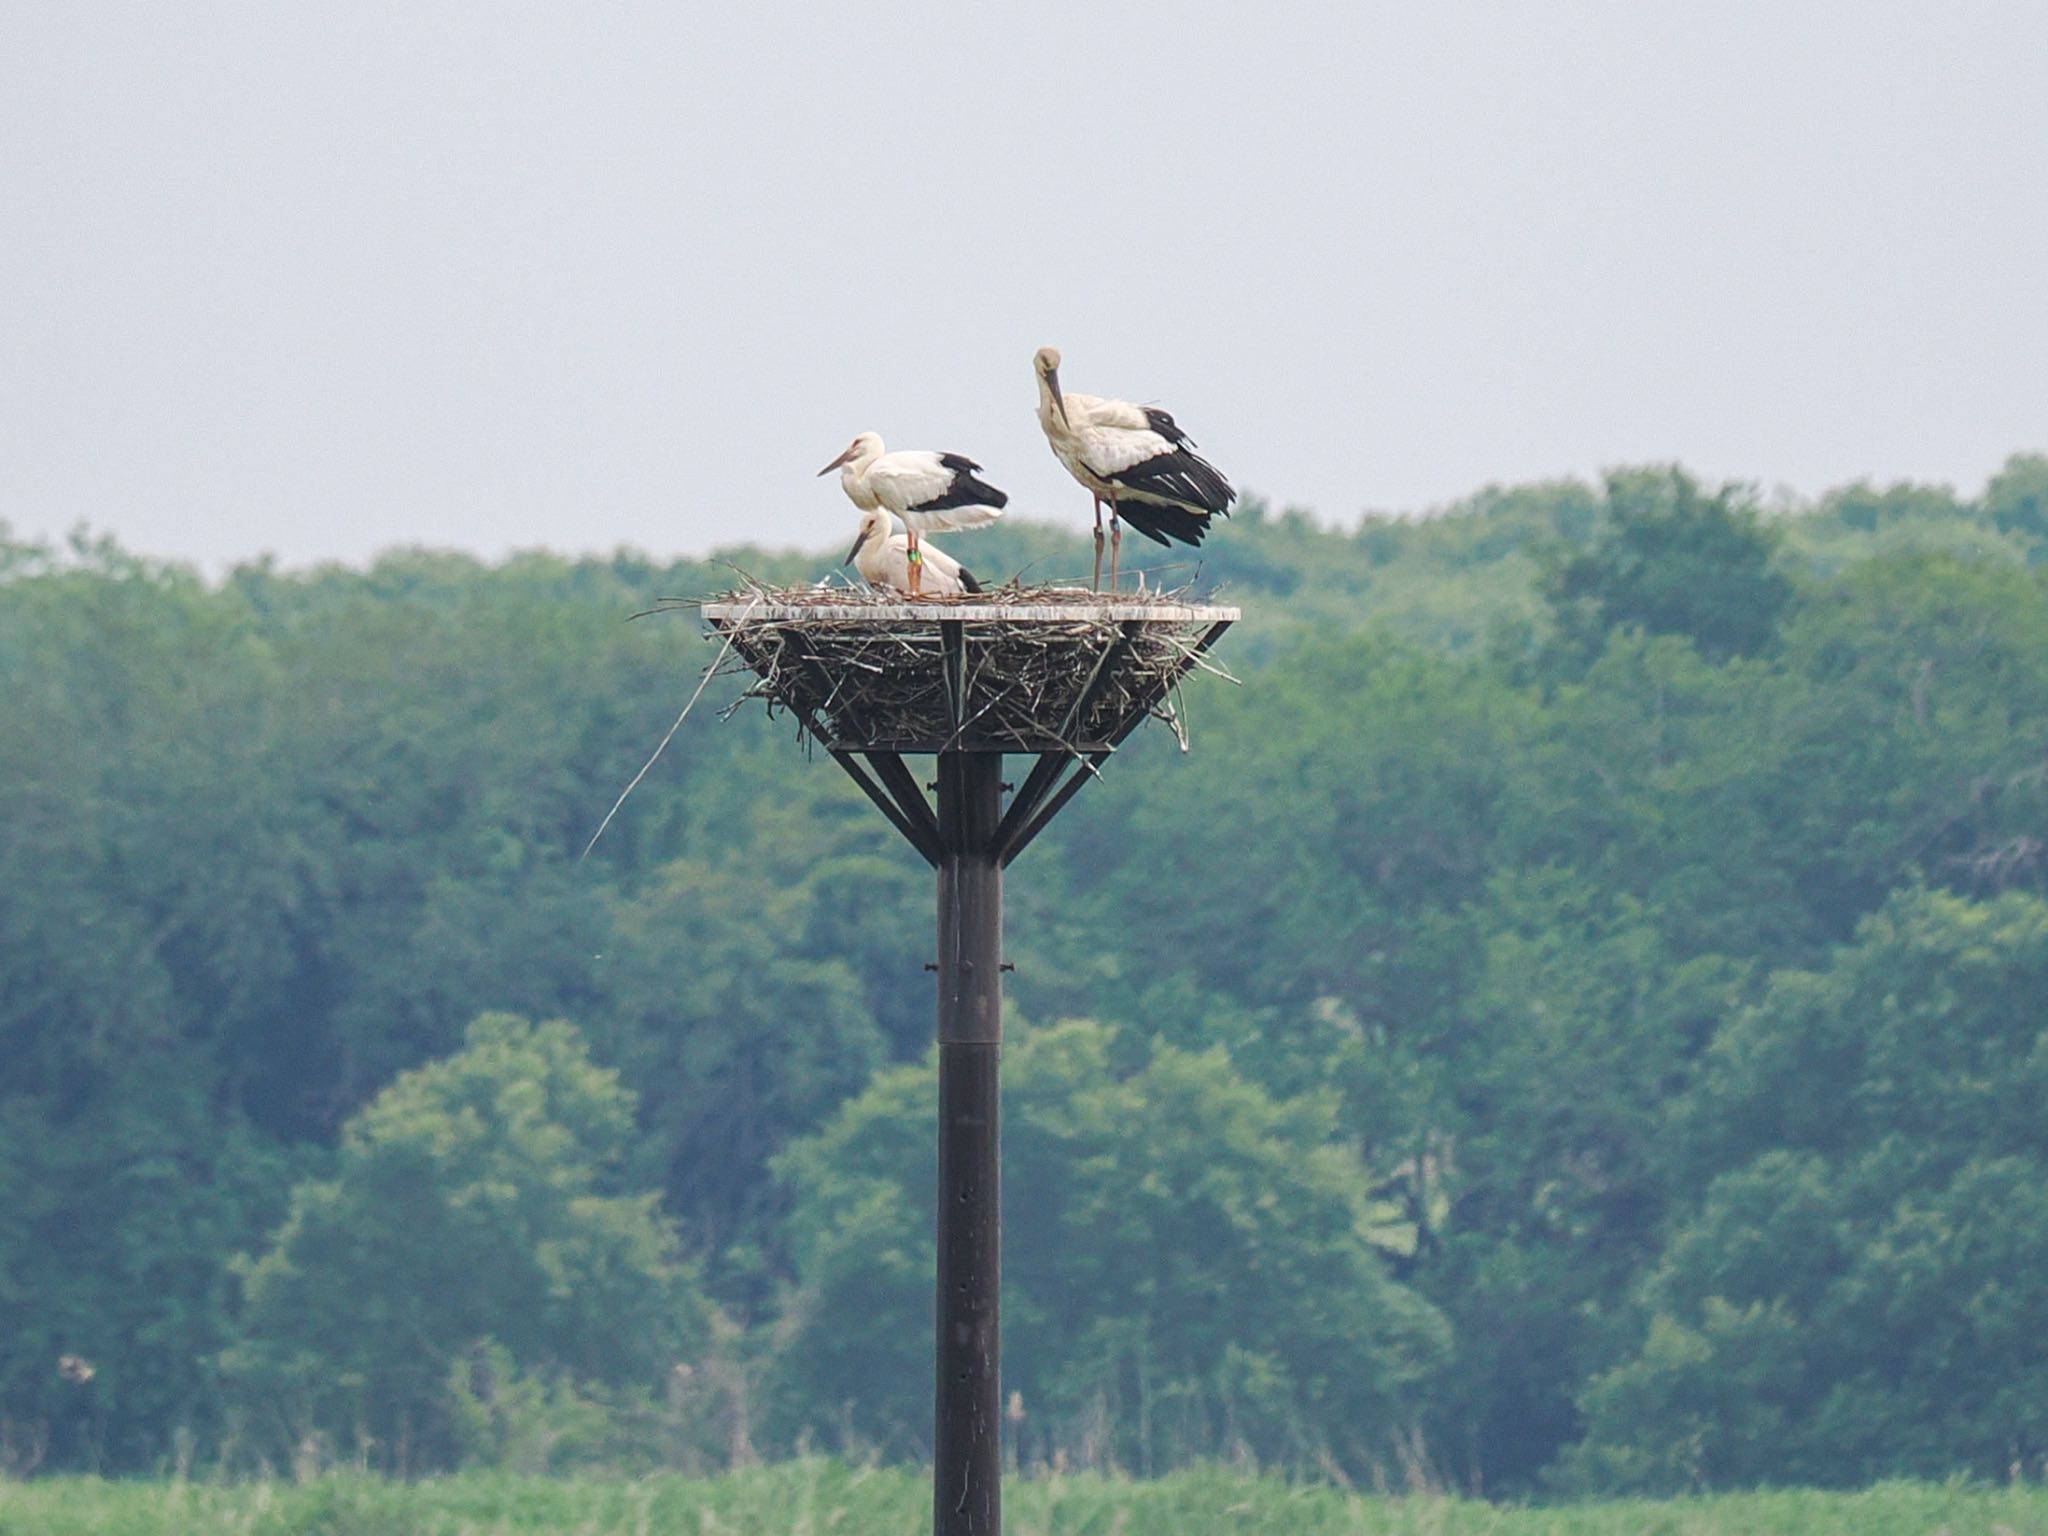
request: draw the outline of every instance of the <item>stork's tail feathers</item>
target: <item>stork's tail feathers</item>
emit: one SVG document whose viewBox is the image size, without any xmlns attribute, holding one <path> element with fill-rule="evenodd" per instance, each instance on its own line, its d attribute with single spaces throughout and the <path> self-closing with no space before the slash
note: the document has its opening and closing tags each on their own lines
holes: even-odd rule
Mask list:
<svg viewBox="0 0 2048 1536">
<path fill-rule="evenodd" d="M 1154 504 L 1171 503 L 1200 515 L 1227 514 L 1236 494 L 1219 471 L 1188 449 L 1180 448 L 1142 462 L 1112 477 L 1115 483 L 1126 492 Z"/>
<path fill-rule="evenodd" d="M 1236 498 L 1236 492 L 1223 475 L 1205 460 L 1190 451 L 1183 454 L 1188 462 L 1185 473 L 1188 482 L 1196 494 L 1192 499 L 1206 511 L 1227 516 Z"/>
<path fill-rule="evenodd" d="M 951 494 L 961 498 L 962 504 L 985 505 L 1000 509 L 1006 506 L 1009 498 L 1006 493 L 990 485 L 970 473 L 956 478 Z"/>
<path fill-rule="evenodd" d="M 1119 499 L 1114 504 L 1116 513 L 1122 522 L 1161 545 L 1176 541 L 1198 547 L 1210 530 L 1211 516 L 1208 512 L 1198 512 L 1182 506 L 1135 500 Z"/>
<path fill-rule="evenodd" d="M 972 594 L 978 594 L 982 592 L 983 588 L 971 572 L 962 566 L 957 573 L 958 578 L 965 592 Z"/>
</svg>

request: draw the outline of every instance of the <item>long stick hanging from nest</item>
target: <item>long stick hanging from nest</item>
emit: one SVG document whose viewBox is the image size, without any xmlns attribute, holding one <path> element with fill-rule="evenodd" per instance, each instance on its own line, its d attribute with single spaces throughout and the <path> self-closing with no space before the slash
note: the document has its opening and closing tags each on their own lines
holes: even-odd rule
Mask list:
<svg viewBox="0 0 2048 1536">
<path fill-rule="evenodd" d="M 592 835 L 579 856 L 579 863 L 586 859 L 628 798 L 649 773 L 675 736 L 714 676 L 718 675 L 720 665 L 733 646 L 729 635 L 718 656 L 705 671 L 697 687 L 650 756 L 621 792 Z"/>
</svg>

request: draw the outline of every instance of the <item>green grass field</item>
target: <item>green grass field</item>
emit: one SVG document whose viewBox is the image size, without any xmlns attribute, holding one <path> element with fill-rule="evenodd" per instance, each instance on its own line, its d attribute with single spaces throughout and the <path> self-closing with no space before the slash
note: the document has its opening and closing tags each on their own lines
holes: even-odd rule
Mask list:
<svg viewBox="0 0 2048 1536">
<path fill-rule="evenodd" d="M 479 1474 L 409 1485 L 337 1477 L 308 1485 L 109 1482 L 64 1478 L 0 1484 L 0 1536 L 512 1536 L 544 1532 L 554 1536 L 912 1536 L 929 1529 L 928 1486 L 911 1472 L 867 1471 L 811 1460 L 712 1478 L 659 1477 L 629 1482 L 546 1480 Z M 1532 1509 L 1437 1497 L 1378 1498 L 1206 1470 L 1141 1483 L 1088 1476 L 1013 1482 L 1006 1491 L 1006 1530 L 1018 1536 L 1511 1536 L 2048 1536 L 2048 1489 L 1891 1484 L 1861 1493 L 1778 1492 L 1668 1501 L 1622 1501 Z"/>
</svg>

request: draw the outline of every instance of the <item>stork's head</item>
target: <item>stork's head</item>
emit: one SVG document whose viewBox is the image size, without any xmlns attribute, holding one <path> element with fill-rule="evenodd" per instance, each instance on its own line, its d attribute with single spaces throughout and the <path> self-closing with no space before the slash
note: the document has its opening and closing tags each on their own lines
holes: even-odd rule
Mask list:
<svg viewBox="0 0 2048 1536">
<path fill-rule="evenodd" d="M 870 431 L 857 435 L 843 452 L 820 471 L 820 477 L 848 464 L 868 462 L 881 456 L 884 450 L 883 441 L 878 434 Z"/>
<path fill-rule="evenodd" d="M 876 509 L 865 512 L 862 516 L 857 534 L 842 565 L 851 564 L 870 540 L 887 538 L 892 526 L 890 515 L 885 510 Z"/>
<path fill-rule="evenodd" d="M 1043 390 L 1047 391 L 1064 424 L 1068 421 L 1058 380 L 1058 371 L 1061 361 L 1061 355 L 1057 348 L 1045 346 L 1038 349 L 1034 356 L 1034 369 Z"/>
</svg>

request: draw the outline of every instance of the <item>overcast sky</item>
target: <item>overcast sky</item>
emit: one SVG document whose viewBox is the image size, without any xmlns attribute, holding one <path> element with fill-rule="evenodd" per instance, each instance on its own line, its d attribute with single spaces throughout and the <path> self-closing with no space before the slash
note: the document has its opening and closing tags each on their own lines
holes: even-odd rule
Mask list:
<svg viewBox="0 0 2048 1536">
<path fill-rule="evenodd" d="M 185 3 L 0 0 L 0 519 L 41 535 L 85 521 L 142 550 L 220 564 L 259 553 L 359 559 L 388 544 L 693 552 L 742 538 L 823 548 L 848 535 L 854 514 L 819 468 L 857 431 L 976 456 L 1021 512 L 1087 522 L 1088 498 L 1060 471 L 1035 427 L 1031 350 L 1060 345 L 1068 388 L 1166 404 L 1240 487 L 1335 518 L 1440 505 L 1478 487 L 1653 459 L 1808 494 L 1861 476 L 1946 481 L 1972 493 L 2012 450 L 2048 448 L 2048 4 L 2028 3 L 968 5 Z"/>
</svg>

